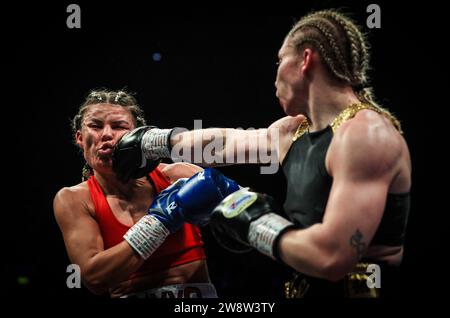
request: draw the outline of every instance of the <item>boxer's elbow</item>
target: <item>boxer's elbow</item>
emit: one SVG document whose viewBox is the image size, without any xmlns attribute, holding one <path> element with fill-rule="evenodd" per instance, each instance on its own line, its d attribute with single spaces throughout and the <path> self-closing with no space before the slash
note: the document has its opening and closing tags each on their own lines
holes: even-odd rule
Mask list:
<svg viewBox="0 0 450 318">
<path fill-rule="evenodd" d="M 353 268 L 355 264 L 352 261 L 341 256 L 330 256 L 324 263 L 321 267 L 321 276 L 325 279 L 334 282 L 338 281 L 344 278 Z"/>
<path fill-rule="evenodd" d="M 312 226 L 306 230 L 293 231 L 285 233 L 280 242 L 281 250 L 280 254 L 285 263 L 289 265 L 297 271 L 315 277 L 331 281 L 337 281 L 345 277 L 346 274 L 351 271 L 355 264 L 355 259 L 337 240 L 333 239 L 328 230 L 324 230 L 323 225 L 318 224 Z"/>
<path fill-rule="evenodd" d="M 103 279 L 95 277 L 86 277 L 82 280 L 87 289 L 91 292 L 96 295 L 101 295 L 107 292 L 108 290 L 108 286 L 107 282 Z"/>
<path fill-rule="evenodd" d="M 343 278 L 350 271 L 346 261 L 344 260 L 337 259 L 330 255 L 326 253 L 321 253 L 319 250 L 314 256 L 310 257 L 302 257 L 298 259 L 291 259 L 291 263 L 288 263 L 292 268 L 299 272 L 318 278 L 334 282 L 338 281 Z"/>
<path fill-rule="evenodd" d="M 82 269 L 81 276 L 84 284 L 89 291 L 96 295 L 101 295 L 107 292 L 110 287 L 110 279 L 100 270 L 95 269 L 91 267 L 91 268 L 87 267 L 84 271 Z"/>
<path fill-rule="evenodd" d="M 340 262 L 332 262 L 325 264 L 322 268 L 322 277 L 327 280 L 334 282 L 336 282 L 344 278 L 346 274 L 350 271 L 347 266 L 346 266 Z"/>
<path fill-rule="evenodd" d="M 308 234 L 305 238 L 309 243 L 309 247 L 307 255 L 304 255 L 308 263 L 308 268 L 312 268 L 313 275 L 326 280 L 335 282 L 340 280 L 356 266 L 356 259 L 349 248 L 341 241 L 336 239 L 334 232 L 322 225 L 312 226 Z"/>
</svg>

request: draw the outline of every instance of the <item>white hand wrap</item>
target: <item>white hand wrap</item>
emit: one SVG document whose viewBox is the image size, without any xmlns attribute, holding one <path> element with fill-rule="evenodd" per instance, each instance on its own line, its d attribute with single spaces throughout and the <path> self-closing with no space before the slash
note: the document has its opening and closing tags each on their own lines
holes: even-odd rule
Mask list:
<svg viewBox="0 0 450 318">
<path fill-rule="evenodd" d="M 151 256 L 156 249 L 163 243 L 166 238 L 170 233 L 162 223 L 154 217 L 150 215 L 146 215 L 140 219 L 137 223 L 130 228 L 124 236 L 124 238 L 135 251 L 144 259 L 146 259 Z"/>
<path fill-rule="evenodd" d="M 154 128 L 149 130 L 142 136 L 141 148 L 146 158 L 152 160 L 156 160 L 166 158 L 171 158 L 170 147 L 170 136 L 173 129 L 164 129 Z"/>
<path fill-rule="evenodd" d="M 288 227 L 293 226 L 293 223 L 274 213 L 269 213 L 262 216 L 256 220 L 250 223 L 248 235 L 248 240 L 251 246 L 252 246 L 262 253 L 274 259 L 275 259 L 274 252 L 274 245 L 276 240 L 280 233 Z"/>
</svg>

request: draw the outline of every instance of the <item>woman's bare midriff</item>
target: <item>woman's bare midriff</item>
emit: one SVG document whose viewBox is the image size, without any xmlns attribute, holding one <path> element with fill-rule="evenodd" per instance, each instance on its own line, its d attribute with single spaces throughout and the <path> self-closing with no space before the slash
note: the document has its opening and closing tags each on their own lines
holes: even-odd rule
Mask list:
<svg viewBox="0 0 450 318">
<path fill-rule="evenodd" d="M 110 289 L 110 294 L 112 298 L 115 298 L 151 289 L 169 285 L 189 283 L 210 283 L 210 280 L 208 272 L 207 264 L 205 260 L 196 261 L 170 268 L 166 270 L 154 273 L 151 273 L 147 276 L 138 277 L 122 282 L 117 286 Z"/>
</svg>

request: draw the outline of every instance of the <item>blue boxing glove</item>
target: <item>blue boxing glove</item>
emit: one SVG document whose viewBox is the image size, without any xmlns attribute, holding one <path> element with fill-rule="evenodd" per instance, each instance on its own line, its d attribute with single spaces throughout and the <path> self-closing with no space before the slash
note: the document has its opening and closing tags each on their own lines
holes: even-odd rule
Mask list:
<svg viewBox="0 0 450 318">
<path fill-rule="evenodd" d="M 161 222 L 170 233 L 174 233 L 183 225 L 185 221 L 184 216 L 184 210 L 182 206 L 178 203 L 177 197 L 178 193 L 182 187 L 188 180 L 186 177 L 179 179 L 173 184 L 159 193 L 150 206 L 148 210 L 149 215 L 154 217 Z"/>
<path fill-rule="evenodd" d="M 240 189 L 240 186 L 234 181 L 226 177 L 216 169 L 208 168 L 191 177 L 183 186 L 177 194 L 177 200 L 181 206 L 185 209 L 185 221 L 194 224 L 202 226 L 208 223 L 213 209 L 226 197 L 230 194 Z"/>
<path fill-rule="evenodd" d="M 180 179 L 169 187 L 160 192 L 152 203 L 148 210 L 148 214 L 142 218 L 124 235 L 124 239 L 128 242 L 133 249 L 146 259 L 160 246 L 168 235 L 177 231 L 186 222 L 197 225 L 203 225 L 209 222 L 211 212 L 222 200 L 230 194 L 240 189 L 239 185 L 232 180 L 227 178 L 217 170 L 209 168 L 196 174 L 188 179 Z"/>
<path fill-rule="evenodd" d="M 211 212 L 222 200 L 230 194 L 240 189 L 239 185 L 234 181 L 226 177 L 216 169 L 208 168 L 187 179 L 180 179 L 170 187 L 162 191 L 155 199 L 148 210 L 149 214 L 154 216 L 172 233 L 176 232 L 182 225 L 185 222 L 197 225 L 206 225 L 209 221 Z"/>
</svg>

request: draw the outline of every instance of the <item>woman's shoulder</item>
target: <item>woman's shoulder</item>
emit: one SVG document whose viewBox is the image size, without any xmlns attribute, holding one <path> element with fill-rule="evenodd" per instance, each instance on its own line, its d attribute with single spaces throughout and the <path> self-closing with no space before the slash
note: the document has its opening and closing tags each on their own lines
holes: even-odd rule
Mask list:
<svg viewBox="0 0 450 318">
<path fill-rule="evenodd" d="M 61 188 L 57 193 L 55 197 L 55 198 L 59 197 L 60 198 L 69 199 L 74 198 L 78 198 L 86 195 L 89 194 L 89 188 L 86 180 L 76 185 Z"/>
<path fill-rule="evenodd" d="M 89 188 L 86 180 L 76 185 L 61 188 L 56 194 L 53 202 L 54 210 L 55 214 L 65 214 L 69 211 L 86 211 L 90 213 L 90 208 L 91 202 Z"/>
</svg>

